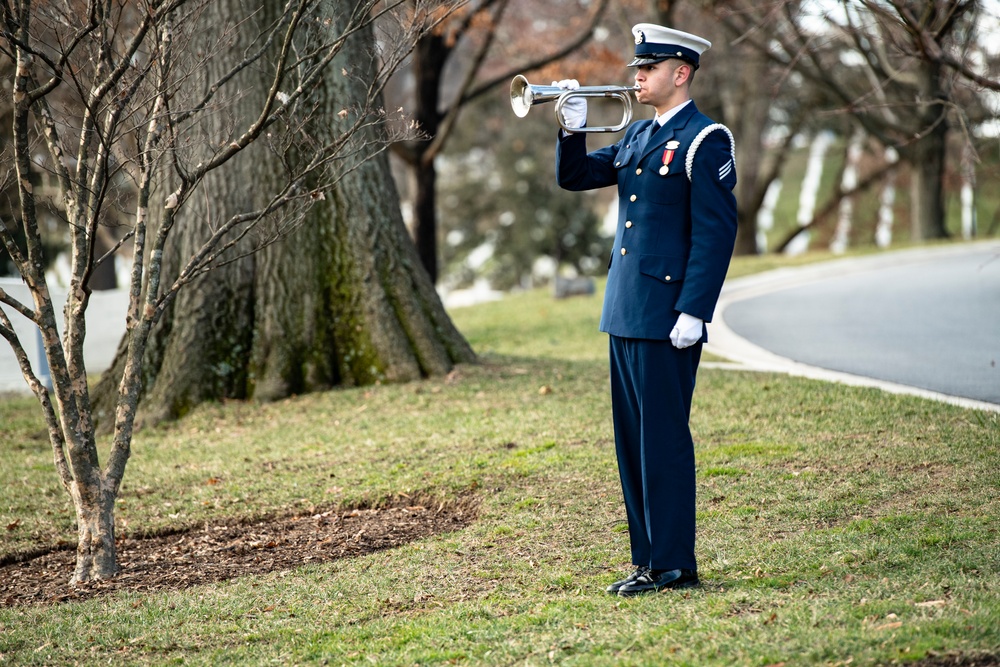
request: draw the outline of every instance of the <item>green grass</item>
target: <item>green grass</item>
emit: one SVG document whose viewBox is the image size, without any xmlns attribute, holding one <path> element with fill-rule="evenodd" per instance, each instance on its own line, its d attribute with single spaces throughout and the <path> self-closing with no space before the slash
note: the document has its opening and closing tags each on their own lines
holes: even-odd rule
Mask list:
<svg viewBox="0 0 1000 667">
<path fill-rule="evenodd" d="M 228 516 L 256 516 L 318 505 L 378 502 L 400 493 L 428 493 L 445 499 L 471 490 L 481 498 L 480 517 L 469 528 L 367 556 L 170 593 L 117 595 L 52 606 L 0 608 L 0 661 L 11 664 L 652 665 L 891 664 L 947 651 L 1000 653 L 1000 423 L 997 416 L 909 397 L 770 374 L 702 369 L 692 419 L 699 464 L 698 553 L 704 586 L 695 590 L 620 601 L 603 593 L 604 585 L 628 570 L 628 547 L 614 457 L 606 367 L 607 339 L 597 332 L 599 296 L 555 301 L 543 290 L 452 312 L 456 322 L 482 357 L 482 363 L 427 382 L 327 392 L 261 406 L 235 403 L 202 407 L 183 421 L 137 434 L 118 510 L 120 531 L 136 534 Z M 55 477 L 36 406 L 28 398 L 0 400 L 0 554 L 73 539 L 70 506 Z M 753 271 L 752 259 L 733 270 Z"/>
</svg>

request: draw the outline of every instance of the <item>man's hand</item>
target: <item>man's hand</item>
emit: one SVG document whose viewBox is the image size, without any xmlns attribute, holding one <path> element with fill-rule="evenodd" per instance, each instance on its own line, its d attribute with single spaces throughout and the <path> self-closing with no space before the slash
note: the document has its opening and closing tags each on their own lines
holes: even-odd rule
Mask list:
<svg viewBox="0 0 1000 667">
<path fill-rule="evenodd" d="M 561 112 L 564 126 L 568 128 L 581 128 L 585 126 L 587 117 L 587 100 L 583 97 L 570 97 L 561 107 Z M 577 90 L 580 86 L 578 81 L 574 79 L 569 79 L 551 83 L 553 85 L 565 90 Z"/>
<path fill-rule="evenodd" d="M 689 315 L 685 313 L 681 313 L 678 318 L 677 321 L 670 334 L 670 341 L 677 349 L 683 349 L 692 345 L 701 340 L 703 333 L 703 320 Z"/>
</svg>

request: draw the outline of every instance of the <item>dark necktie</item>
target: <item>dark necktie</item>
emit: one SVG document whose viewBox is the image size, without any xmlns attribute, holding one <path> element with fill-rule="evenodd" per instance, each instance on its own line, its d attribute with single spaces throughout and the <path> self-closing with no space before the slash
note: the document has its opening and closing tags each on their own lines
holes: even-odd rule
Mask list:
<svg viewBox="0 0 1000 667">
<path fill-rule="evenodd" d="M 653 135 L 661 126 L 654 120 L 650 124 L 648 128 L 644 132 L 642 138 L 642 142 L 641 151 L 644 151 L 646 147 L 651 139 Z"/>
</svg>

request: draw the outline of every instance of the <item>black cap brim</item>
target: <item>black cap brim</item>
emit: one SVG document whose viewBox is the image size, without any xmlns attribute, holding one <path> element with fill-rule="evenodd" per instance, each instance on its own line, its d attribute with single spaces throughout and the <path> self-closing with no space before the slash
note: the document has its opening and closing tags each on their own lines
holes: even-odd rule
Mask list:
<svg viewBox="0 0 1000 667">
<path fill-rule="evenodd" d="M 657 57 L 656 55 L 651 57 L 637 57 L 632 60 L 626 67 L 635 67 L 658 63 L 667 60 L 670 56 Z"/>
</svg>

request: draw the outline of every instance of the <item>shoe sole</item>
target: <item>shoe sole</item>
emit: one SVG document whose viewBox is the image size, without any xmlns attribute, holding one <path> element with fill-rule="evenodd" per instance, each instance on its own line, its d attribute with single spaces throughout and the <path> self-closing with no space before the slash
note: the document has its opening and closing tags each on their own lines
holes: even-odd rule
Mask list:
<svg viewBox="0 0 1000 667">
<path fill-rule="evenodd" d="M 676 590 L 699 587 L 700 581 L 696 580 L 673 585 L 667 585 L 659 587 L 654 587 L 639 589 L 632 591 L 627 590 L 627 587 L 623 586 L 618 590 L 617 595 L 621 597 L 631 597 L 649 593 L 654 593 L 666 590 Z"/>
</svg>

